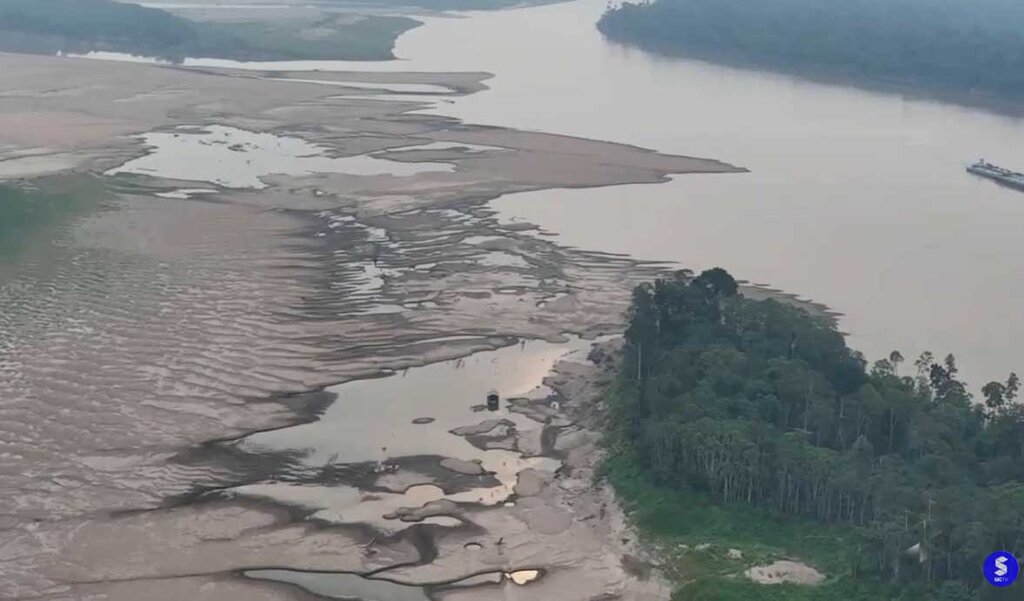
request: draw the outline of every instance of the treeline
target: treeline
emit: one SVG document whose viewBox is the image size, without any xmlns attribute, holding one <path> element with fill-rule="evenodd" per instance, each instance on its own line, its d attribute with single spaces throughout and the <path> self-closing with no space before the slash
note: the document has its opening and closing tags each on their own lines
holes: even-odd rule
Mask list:
<svg viewBox="0 0 1024 601">
<path fill-rule="evenodd" d="M 300 35 L 301 23 L 288 21 L 259 23 L 208 23 L 189 20 L 162 10 L 111 0 L 0 0 L 0 51 L 49 54 L 107 51 L 155 57 L 176 61 L 189 57 L 227 58 L 241 60 L 296 60 L 311 59 L 383 60 L 392 58 L 393 42 L 400 33 L 417 25 L 417 21 L 403 17 L 369 16 L 355 21 L 326 16 L 315 24 L 322 30 L 332 30 L 332 34 L 313 37 Z"/>
<path fill-rule="evenodd" d="M 199 35 L 192 22 L 160 10 L 106 0 L 0 0 L 0 48 L 6 50 L 38 52 L 105 50 L 139 53 L 154 56 L 165 56 L 167 52 L 187 48 L 197 43 Z"/>
<path fill-rule="evenodd" d="M 660 0 L 638 4 L 624 4 L 605 13 L 597 27 L 610 38 L 659 52 L 819 76 L 875 80 L 962 92 L 977 92 L 1013 100 L 1024 97 L 1024 3 L 1013 0 Z"/>
<path fill-rule="evenodd" d="M 850 543 L 857 560 L 850 568 L 853 574 L 870 574 L 900 586 L 930 591 L 928 598 L 976 600 L 983 558 L 997 549 L 1024 554 L 1024 407 L 1015 401 L 1020 385 L 1017 376 L 983 386 L 983 400 L 976 402 L 960 378 L 952 354 L 939 361 L 928 352 L 908 363 L 897 351 L 869 366 L 858 352 L 850 350 L 832 326 L 795 307 L 771 300 L 753 301 L 738 294 L 736 282 L 725 270 L 713 269 L 695 277 L 687 271 L 634 289 L 616 410 L 623 440 L 632 447 L 644 470 L 660 485 L 709 491 L 723 502 L 744 503 L 854 527 L 860 535 Z"/>
</svg>

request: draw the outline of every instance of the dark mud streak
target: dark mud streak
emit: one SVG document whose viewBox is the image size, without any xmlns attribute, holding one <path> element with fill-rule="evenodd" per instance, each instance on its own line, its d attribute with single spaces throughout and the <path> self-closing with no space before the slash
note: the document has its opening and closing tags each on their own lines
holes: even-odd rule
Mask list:
<svg viewBox="0 0 1024 601">
<path fill-rule="evenodd" d="M 328 228 L 322 211 L 291 209 L 266 209 L 298 220 L 297 237 L 287 237 L 286 248 L 312 254 L 320 268 L 303 269 L 315 292 L 303 298 L 303 304 L 277 315 L 279 319 L 339 323 L 338 311 L 347 301 L 335 285 L 351 276 L 346 271 L 351 265 L 373 260 L 388 268 L 407 268 L 414 264 L 452 258 L 453 249 L 472 236 L 497 236 L 531 248 L 529 273 L 536 277 L 571 281 L 565 266 L 616 265 L 652 277 L 668 272 L 669 263 L 636 260 L 624 255 L 564 248 L 554 240 L 546 240 L 502 226 L 487 203 L 505 193 L 485 193 L 437 203 L 425 209 L 358 218 L 357 223 Z M 159 508 L 121 511 L 110 515 L 117 517 L 201 503 L 231 502 L 282 512 L 281 523 L 302 523 L 308 528 L 356 533 L 366 544 L 408 542 L 417 550 L 419 560 L 379 568 L 360 576 L 380 575 L 397 568 L 429 564 L 438 557 L 433 533 L 440 527 L 418 523 L 387 537 L 366 524 L 335 524 L 309 518 L 314 512 L 266 500 L 230 498 L 231 488 L 272 478 L 282 482 L 329 484 L 346 483 L 368 492 L 393 492 L 375 485 L 374 462 L 327 466 L 318 470 L 300 467 L 301 453 L 248 453 L 237 444 L 255 434 L 281 430 L 316 421 L 338 397 L 323 388 L 243 400 L 248 403 L 273 403 L 287 408 L 294 417 L 271 427 L 207 441 L 181 451 L 170 460 L 188 466 L 216 466 L 225 476 L 169 499 Z M 400 364 L 337 382 L 341 383 L 392 376 L 400 369 L 430 364 L 406 358 L 445 345 L 430 340 L 439 336 L 474 336 L 478 339 L 459 342 L 462 346 L 438 362 L 512 345 L 521 340 L 514 334 L 483 327 L 432 331 L 423 329 L 427 322 L 411 323 L 407 317 L 397 316 L 375 316 L 393 320 L 398 330 L 412 327 L 390 339 L 372 340 L 353 344 L 337 334 L 325 334 L 310 342 L 324 349 L 322 355 L 338 362 L 374 355 L 383 348 Z M 447 494 L 498 482 L 492 476 L 466 476 L 450 473 L 438 483 Z M 439 457 L 421 456 L 394 459 L 403 468 L 437 477 Z M 565 454 L 554 451 L 555 441 L 567 425 L 543 425 L 541 455 L 559 458 Z M 472 218 L 469 223 L 444 219 L 426 212 L 453 208 Z M 436 124 L 439 129 L 462 129 L 455 120 L 411 117 L 407 120 Z M 565 330 L 573 335 L 621 330 L 621 323 L 592 325 L 585 331 Z M 364 226 L 383 227 L 387 233 L 387 241 L 371 242 Z M 494 572 L 486 571 L 456 579 L 422 586 L 448 586 L 464 579 Z M 472 247 L 460 250 L 468 259 L 487 249 Z M 420 252 L 404 254 L 397 246 L 413 247 Z M 338 215 L 355 213 L 351 209 L 327 212 Z M 244 570 L 289 568 L 249 566 Z M 326 230 L 327 236 L 313 236 Z M 367 316 L 352 316 L 363 321 Z"/>
<path fill-rule="evenodd" d="M 343 575 L 353 575 L 372 580 L 413 588 L 433 589 L 446 587 L 457 588 L 458 583 L 482 576 L 501 575 L 525 571 L 538 571 L 538 577 L 526 584 L 517 586 L 527 586 L 542 579 L 550 571 L 546 568 L 536 567 L 528 565 L 507 570 L 482 570 L 474 572 L 451 579 L 418 583 L 412 583 L 379 576 L 386 568 L 364 573 L 349 571 L 306 570 L 277 566 L 264 566 L 244 569 L 232 572 L 249 579 L 265 581 L 280 582 L 273 580 L 249 576 L 247 572 L 270 570 L 306 574 Z M 481 584 L 480 586 L 495 586 L 492 584 Z M 474 585 L 461 588 L 475 588 Z"/>
<path fill-rule="evenodd" d="M 238 442 L 255 434 L 266 432 L 271 432 L 317 421 L 323 413 L 336 399 L 337 395 L 328 391 L 325 387 L 302 392 L 291 392 L 267 398 L 253 398 L 245 399 L 245 403 L 264 403 L 280 405 L 291 410 L 296 417 L 293 421 L 271 427 L 253 430 L 237 435 L 222 438 L 210 439 L 190 449 L 185 449 L 170 460 L 179 462 L 194 456 L 204 450 L 221 445 L 226 445 Z"/>
<path fill-rule="evenodd" d="M 386 228 L 388 242 L 372 243 L 364 228 L 343 226 L 320 238 L 313 235 L 325 230 L 323 211 L 273 208 L 261 212 L 283 214 L 296 221 L 295 235 L 277 235 L 283 249 L 302 251 L 316 266 L 297 265 L 313 292 L 291 307 L 273 314 L 279 321 L 322 322 L 337 326 L 329 333 L 297 340 L 322 349 L 320 356 L 341 365 L 350 360 L 372 357 L 393 369 L 378 369 L 341 382 L 390 376 L 400 369 L 433 363 L 408 358 L 446 345 L 430 342 L 438 336 L 469 335 L 483 338 L 447 346 L 455 356 L 467 357 L 477 352 L 514 344 L 525 335 L 486 327 L 441 327 L 443 315 L 451 308 L 441 305 L 435 317 L 373 316 L 373 320 L 392 320 L 395 331 L 388 337 L 348 340 L 344 325 L 369 321 L 368 315 L 339 316 L 339 309 L 351 308 L 344 291 L 333 286 L 348 277 L 347 268 L 375 258 L 388 268 L 403 268 L 456 253 L 459 261 L 482 251 L 458 246 L 469 236 L 496 235 L 529 249 L 530 275 L 574 282 L 570 267 L 623 267 L 643 280 L 665 273 L 670 265 L 660 262 L 642 262 L 620 255 L 560 247 L 556 239 L 539 239 L 498 223 L 496 212 L 485 205 L 504 194 L 545 188 L 541 185 L 514 185 L 500 192 L 476 193 L 434 203 L 416 211 L 455 209 L 474 218 L 471 224 L 402 211 L 362 217 L 352 199 L 332 195 L 339 207 L 326 212 L 338 215 L 357 215 L 358 223 Z M 353 533 L 367 544 L 404 541 L 413 545 L 419 556 L 416 561 L 379 568 L 366 575 L 381 574 L 397 568 L 432 563 L 438 556 L 435 533 L 444 531 L 432 524 L 415 524 L 391 536 L 383 536 L 367 524 L 332 524 L 310 518 L 312 512 L 265 500 L 226 498 L 235 486 L 274 478 L 285 482 L 352 483 L 362 490 L 386 492 L 373 484 L 372 462 L 312 469 L 297 467 L 301 453 L 248 453 L 236 444 L 256 433 L 280 430 L 316 421 L 337 396 L 321 387 L 302 391 L 240 399 L 247 404 L 274 404 L 287 408 L 292 415 L 275 418 L 276 426 L 207 441 L 180 450 L 170 462 L 188 466 L 215 466 L 220 473 L 155 508 L 122 511 L 109 514 L 115 518 L 202 503 L 230 503 L 274 511 L 277 524 L 301 523 L 305 528 Z M 408 115 L 393 121 L 426 124 L 429 131 L 512 131 L 505 128 L 469 126 L 450 118 Z M 481 478 L 450 473 L 440 484 L 446 493 L 479 486 Z M 404 468 L 422 463 L 422 473 L 436 474 L 439 457 L 421 456 L 396 460 Z M 560 330 L 579 335 L 621 331 L 621 323 L 607 323 Z M 192 204 L 234 204 L 252 207 L 245 193 L 231 193 L 228 199 L 192 198 Z M 560 426 L 546 426 L 542 429 L 542 455 L 552 456 Z M 135 178 L 113 180 L 127 193 L 145 193 Z M 203 70 L 206 76 L 260 79 L 258 75 Z M 551 292 L 541 285 L 504 288 L 510 290 Z M 297 264 L 289 262 L 268 268 L 295 270 Z M 135 577 L 124 581 L 191 577 Z M 405 255 L 397 245 L 407 245 L 415 250 Z M 463 264 L 446 271 L 473 271 Z M 380 300 L 392 300 L 386 285 Z M 431 586 L 446 586 L 474 575 Z M 480 528 L 471 522 L 459 528 Z M 245 570 L 230 571 L 235 577 Z M 666 181 L 663 173 L 655 179 Z"/>
<path fill-rule="evenodd" d="M 441 488 L 447 495 L 483 487 L 495 487 L 500 485 L 499 481 L 489 474 L 484 474 L 475 476 L 462 474 L 440 467 L 440 463 L 445 457 L 437 455 L 415 455 L 388 459 L 388 463 L 398 465 L 400 470 L 428 476 L 434 480 L 433 484 Z M 393 493 L 390 489 L 375 485 L 378 474 L 374 472 L 375 462 L 357 462 L 325 466 L 315 477 L 302 482 L 320 484 L 340 483 L 350 485 L 366 492 Z"/>
</svg>

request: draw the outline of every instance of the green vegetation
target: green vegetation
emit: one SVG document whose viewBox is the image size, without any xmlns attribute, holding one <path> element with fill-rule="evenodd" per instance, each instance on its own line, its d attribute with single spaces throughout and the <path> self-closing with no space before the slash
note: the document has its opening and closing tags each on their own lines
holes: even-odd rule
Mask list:
<svg viewBox="0 0 1024 601">
<path fill-rule="evenodd" d="M 232 58 L 238 60 L 388 60 L 394 58 L 392 51 L 396 39 L 403 33 L 422 24 L 414 19 L 397 16 L 376 16 L 328 15 L 312 23 L 280 22 L 263 21 L 259 22 L 197 24 L 207 40 L 213 40 L 194 50 L 190 55 L 217 58 Z"/>
<path fill-rule="evenodd" d="M 177 61 L 187 57 L 204 57 L 243 60 L 315 60 L 319 59 L 382 60 L 391 58 L 394 41 L 400 33 L 418 25 L 418 21 L 404 17 L 372 16 L 354 18 L 350 15 L 326 14 L 313 23 L 293 20 L 234 23 L 204 23 L 192 21 L 161 10 L 108 0 L 0 0 L 0 51 L 54 54 L 58 52 L 81 53 L 92 51 L 109 51 L 156 57 Z"/>
<path fill-rule="evenodd" d="M 1011 100 L 1024 98 L 1024 4 L 1015 0 L 831 0 L 659 0 L 638 5 L 626 4 L 605 13 L 597 27 L 612 39 L 628 42 L 656 52 L 707 59 L 809 75 L 913 85 L 946 91 L 979 93 Z"/>
<path fill-rule="evenodd" d="M 927 352 L 908 367 L 898 351 L 870 366 L 828 323 L 785 303 L 744 299 L 729 273 L 716 268 L 695 277 L 689 271 L 635 288 L 619 382 L 609 401 L 618 429 L 609 436 L 613 451 L 605 470 L 643 530 L 661 543 L 684 582 L 674 598 L 687 601 L 732 599 L 958 601 L 1015 598 L 1008 592 L 981 586 L 980 569 L 985 556 L 996 549 L 1024 553 L 1024 407 L 1014 401 L 1020 384 L 1016 376 L 983 386 L 984 403 L 975 403 L 958 376 L 954 357 L 938 362 Z M 789 556 L 800 556 L 830 576 L 820 587 L 762 586 L 734 576 L 745 564 Z M 677 543 L 705 543 L 742 549 L 746 563 L 738 565 L 720 553 L 679 552 Z"/>
<path fill-rule="evenodd" d="M 709 493 L 695 491 L 686 486 L 672 487 L 655 484 L 649 473 L 639 469 L 640 463 L 628 444 L 622 444 L 604 465 L 602 475 L 612 483 L 625 507 L 647 541 L 657 544 L 670 580 L 682 584 L 675 593 L 673 601 L 879 601 L 890 598 L 891 589 L 878 581 L 853 578 L 851 570 L 855 558 L 848 544 L 859 536 L 853 528 L 819 524 L 804 518 L 787 516 L 743 504 L 722 504 Z M 830 578 L 823 586 L 807 587 L 789 584 L 768 587 L 735 576 L 748 567 L 767 564 L 777 559 L 797 557 L 827 574 Z M 729 559 L 726 554 L 730 548 L 742 551 L 742 559 Z"/>
</svg>

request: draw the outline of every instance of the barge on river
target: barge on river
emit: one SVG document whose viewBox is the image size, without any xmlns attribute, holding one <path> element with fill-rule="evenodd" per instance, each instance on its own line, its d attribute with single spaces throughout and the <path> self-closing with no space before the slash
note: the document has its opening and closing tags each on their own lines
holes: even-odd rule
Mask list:
<svg viewBox="0 0 1024 601">
<path fill-rule="evenodd" d="M 1024 192 L 1024 174 L 1006 169 L 989 163 L 982 159 L 967 168 L 968 172 L 993 180 L 999 183 Z"/>
</svg>

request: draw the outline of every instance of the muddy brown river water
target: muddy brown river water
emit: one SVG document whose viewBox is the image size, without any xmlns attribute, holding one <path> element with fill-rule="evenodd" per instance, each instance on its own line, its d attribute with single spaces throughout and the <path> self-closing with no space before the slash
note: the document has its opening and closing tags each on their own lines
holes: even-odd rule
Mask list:
<svg viewBox="0 0 1024 601">
<path fill-rule="evenodd" d="M 1024 195 L 965 174 L 965 166 L 981 157 L 1015 169 L 1024 169 L 1024 120 L 983 110 L 889 92 L 877 92 L 686 60 L 663 58 L 608 42 L 593 26 L 606 3 L 601 0 L 582 1 L 496 13 L 472 13 L 465 19 L 436 19 L 400 38 L 396 54 L 419 68 L 453 68 L 494 72 L 487 91 L 440 106 L 439 111 L 465 120 L 548 131 L 635 144 L 667 152 L 711 156 L 748 168 L 752 172 L 712 178 L 682 178 L 663 185 L 592 190 L 553 190 L 507 196 L 492 204 L 505 216 L 539 224 L 573 246 L 676 262 L 695 269 L 720 265 L 741 277 L 812 298 L 844 314 L 841 324 L 853 344 L 874 360 L 898 348 L 909 358 L 924 350 L 956 354 L 972 388 L 1024 367 L 1024 320 L 1018 319 L 1024 296 L 1021 259 L 1024 255 Z"/>
<path fill-rule="evenodd" d="M 1020 121 L 974 109 L 647 55 L 606 43 L 592 26 L 604 3 L 582 2 L 427 20 L 399 40 L 397 62 L 248 64 L 193 59 L 201 70 L 2 54 L 0 177 L 31 176 L 73 168 L 103 195 L 102 209 L 39 235 L 0 276 L 0 599 L 206 600 L 411 599 L 665 599 L 663 583 L 634 577 L 623 568 L 640 552 L 609 490 L 592 485 L 598 450 L 592 411 L 610 374 L 584 360 L 591 340 L 619 331 L 631 284 L 661 273 L 666 265 L 723 266 L 740 276 L 831 304 L 854 343 L 874 358 L 891 350 L 956 352 L 973 383 L 1020 367 L 1021 238 L 1024 198 L 962 173 L 976 154 L 1009 165 L 1023 162 Z M 498 413 L 480 406 L 491 387 L 503 394 Z M 549 131 L 630 144 L 605 143 L 540 133 Z"/>
<path fill-rule="evenodd" d="M 1019 256 L 1024 256 L 1024 195 L 965 174 L 965 166 L 981 157 L 1012 168 L 1024 168 L 1024 122 L 1020 118 L 896 92 L 873 91 L 687 60 L 660 57 L 609 42 L 592 26 L 607 4 L 601 0 L 581 0 L 547 6 L 465 13 L 458 18 L 425 17 L 425 25 L 401 36 L 396 47 L 397 61 L 370 63 L 336 61 L 248 64 L 196 58 L 186 64 L 264 69 L 424 71 L 452 70 L 493 72 L 484 92 L 442 103 L 424 112 L 455 116 L 466 121 L 612 140 L 684 155 L 711 156 L 750 169 L 751 173 L 706 179 L 684 178 L 656 186 L 541 191 L 506 196 L 492 204 L 507 218 L 538 224 L 568 244 L 647 259 L 673 261 L 688 268 L 724 267 L 747 280 L 779 288 L 828 305 L 844 315 L 841 325 L 855 347 L 874 360 L 898 348 L 907 357 L 928 349 L 941 356 L 952 351 L 973 388 L 1024 367 L 1024 322 L 1016 317 L 1024 299 Z"/>
</svg>

